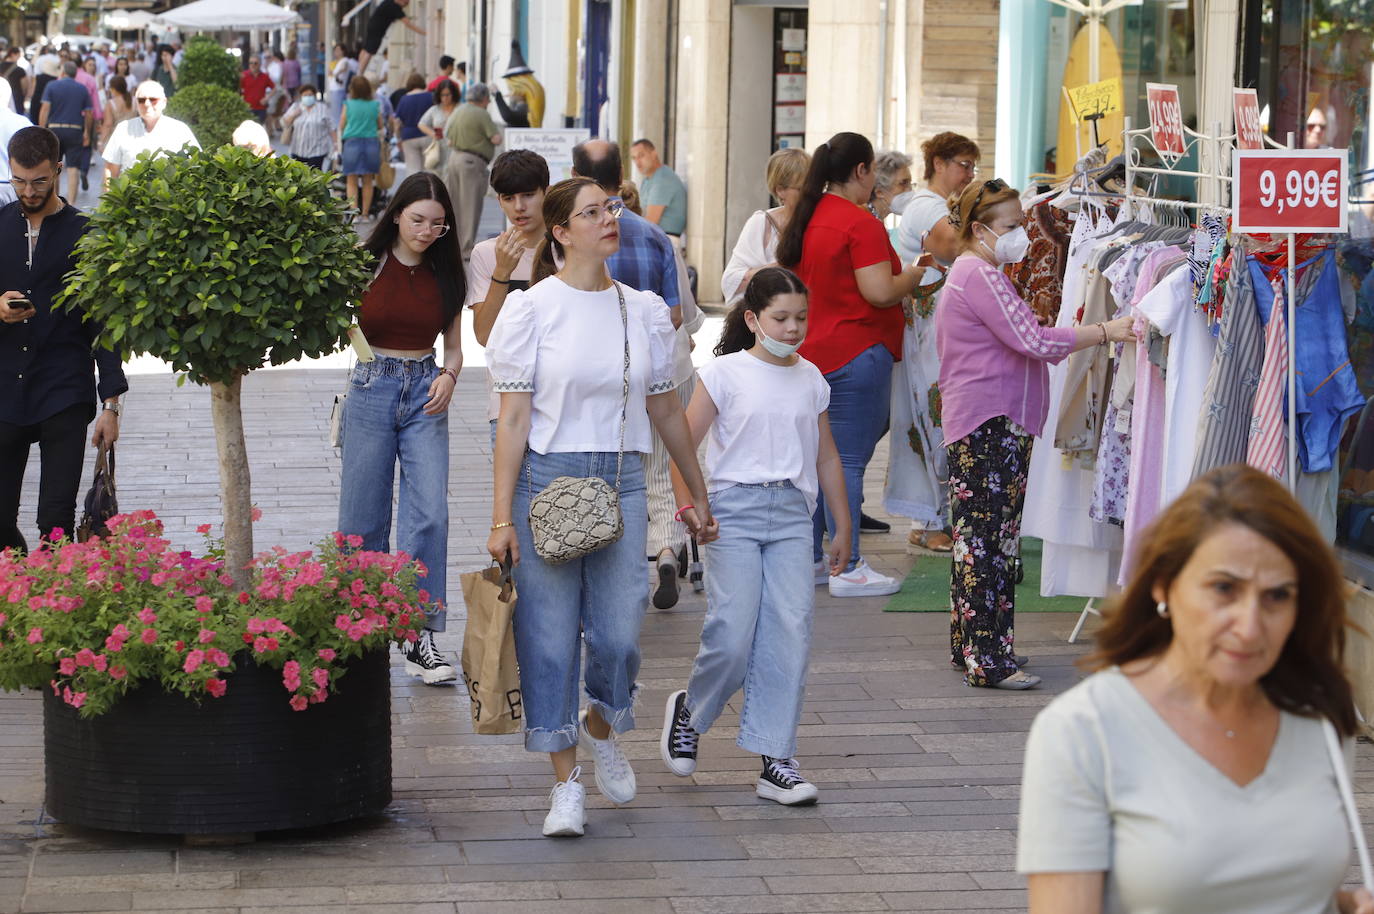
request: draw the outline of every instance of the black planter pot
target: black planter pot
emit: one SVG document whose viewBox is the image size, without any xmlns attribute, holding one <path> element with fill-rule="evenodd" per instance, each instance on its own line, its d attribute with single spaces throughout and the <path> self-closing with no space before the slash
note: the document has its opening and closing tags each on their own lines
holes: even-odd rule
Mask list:
<svg viewBox="0 0 1374 914">
<path fill-rule="evenodd" d="M 120 831 L 193 835 L 247 833 L 323 825 L 380 813 L 391 800 L 390 676 L 387 650 L 376 650 L 351 662 L 326 701 L 300 712 L 292 711 L 278 670 L 257 666 L 241 654 L 223 697 L 195 702 L 147 684 L 130 692 L 105 714 L 87 720 L 45 689 L 44 700 L 46 803 L 48 813 L 68 824 Z"/>
</svg>

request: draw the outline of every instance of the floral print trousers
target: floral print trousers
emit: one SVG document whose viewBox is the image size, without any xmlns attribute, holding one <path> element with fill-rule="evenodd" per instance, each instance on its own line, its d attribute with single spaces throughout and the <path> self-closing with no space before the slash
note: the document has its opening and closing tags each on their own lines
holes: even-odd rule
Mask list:
<svg viewBox="0 0 1374 914">
<path fill-rule="evenodd" d="M 1015 570 L 1032 438 L 1003 415 L 983 423 L 973 433 L 948 445 L 950 516 L 953 532 L 950 641 L 952 663 L 963 668 L 970 686 L 991 686 L 1017 672 L 1013 629 Z"/>
</svg>

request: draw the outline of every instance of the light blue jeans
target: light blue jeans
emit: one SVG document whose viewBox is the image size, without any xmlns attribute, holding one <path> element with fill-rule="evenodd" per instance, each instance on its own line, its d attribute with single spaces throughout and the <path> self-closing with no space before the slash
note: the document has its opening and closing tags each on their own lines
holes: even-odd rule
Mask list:
<svg viewBox="0 0 1374 914">
<path fill-rule="evenodd" d="M 426 609 L 426 629 L 445 631 L 449 446 L 447 414 L 427 415 L 422 411 L 431 384 L 439 372 L 433 357 L 409 359 L 378 356 L 375 361 L 357 364 L 352 373 L 343 417 L 342 474 L 338 530 L 363 537 L 362 549 L 389 552 L 395 469 L 400 464 L 400 489 L 397 510 L 396 548 L 423 562 L 428 574 L 417 582 L 431 597 Z"/>
<path fill-rule="evenodd" d="M 876 344 L 862 352 L 844 366 L 824 376 L 831 389 L 828 419 L 844 473 L 851 520 L 851 556 L 846 570 L 853 570 L 861 555 L 859 526 L 865 470 L 888 425 L 890 402 L 890 382 L 894 359 L 885 346 Z M 824 500 L 819 499 L 814 515 L 813 542 L 813 562 L 823 557 L 823 536 L 828 531 L 832 537 L 835 531 L 834 518 L 830 516 Z"/>
<path fill-rule="evenodd" d="M 582 647 L 585 643 L 585 692 L 589 704 L 618 733 L 634 728 L 633 705 L 640 662 L 639 635 L 649 598 L 649 583 L 644 564 L 647 535 L 647 507 L 641 454 L 625 452 L 619 494 L 625 532 L 617 542 L 582 558 L 559 565 L 546 564 L 535 551 L 528 518 L 530 499 L 558 476 L 601 477 L 614 486 L 617 455 L 613 452 L 539 454 L 530 450 L 516 482 L 512 516 L 518 537 L 520 560 L 514 571 L 517 596 L 514 627 L 525 715 L 525 749 L 534 752 L 556 752 L 578 744 L 579 683 L 582 678 Z"/>
<path fill-rule="evenodd" d="M 720 523 L 720 539 L 706 546 L 708 609 L 686 699 L 694 730 L 704 732 L 715 722 L 732 696 L 743 686 L 744 694 L 737 744 L 751 753 L 787 759 L 795 754 L 811 637 L 815 590 L 811 566 L 811 520 L 804 495 L 788 481 L 751 485 L 736 485 L 714 495 L 710 507 Z"/>
</svg>

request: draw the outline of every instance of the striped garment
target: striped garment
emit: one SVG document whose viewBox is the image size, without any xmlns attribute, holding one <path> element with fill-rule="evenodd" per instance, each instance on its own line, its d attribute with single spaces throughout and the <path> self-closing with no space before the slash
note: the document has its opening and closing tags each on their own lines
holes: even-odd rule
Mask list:
<svg viewBox="0 0 1374 914">
<path fill-rule="evenodd" d="M 1229 274 L 1219 326 L 1218 341 L 1203 398 L 1203 410 L 1199 413 L 1197 439 L 1192 474 L 1195 478 L 1218 467 L 1245 460 L 1256 388 L 1263 356 L 1263 332 L 1258 315 L 1252 275 L 1244 248 L 1237 247 L 1234 252 L 1234 267 Z"/>
<path fill-rule="evenodd" d="M 1271 282 L 1274 294 L 1270 317 L 1265 329 L 1265 354 L 1253 405 L 1246 461 L 1267 474 L 1282 479 L 1287 473 L 1287 426 L 1284 413 L 1289 357 L 1285 299 L 1281 279 L 1277 278 Z"/>
<path fill-rule="evenodd" d="M 332 132 L 334 127 L 327 105 L 319 103 L 306 109 L 297 102 L 287 113 L 288 117 L 298 113 L 299 117 L 291 122 L 292 136 L 290 147 L 291 155 L 306 158 L 327 155 L 333 150 Z"/>
</svg>

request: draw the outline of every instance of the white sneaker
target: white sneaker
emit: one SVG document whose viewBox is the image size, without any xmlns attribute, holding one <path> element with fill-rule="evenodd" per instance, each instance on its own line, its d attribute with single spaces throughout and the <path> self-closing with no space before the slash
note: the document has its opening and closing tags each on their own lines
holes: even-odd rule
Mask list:
<svg viewBox="0 0 1374 914">
<path fill-rule="evenodd" d="M 831 597 L 855 597 L 894 595 L 900 588 L 902 581 L 878 573 L 865 561 L 861 559 L 852 571 L 828 577 L 829 593 Z"/>
<path fill-rule="evenodd" d="M 604 740 L 594 738 L 586 728 L 587 710 L 583 709 L 579 716 L 582 734 L 591 746 L 596 760 L 594 779 L 600 793 L 616 805 L 622 805 L 633 800 L 637 791 L 636 778 L 628 760 L 619 746 L 614 731 Z"/>
<path fill-rule="evenodd" d="M 543 836 L 583 836 L 586 824 L 585 805 L 585 789 L 578 779 L 582 768 L 576 767 L 566 781 L 556 782 L 550 794 L 551 808 L 544 822 L 543 829 Z"/>
<path fill-rule="evenodd" d="M 816 586 L 828 585 L 830 578 L 829 563 L 824 559 L 815 562 L 813 566 L 814 582 Z"/>
</svg>

